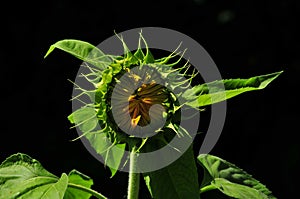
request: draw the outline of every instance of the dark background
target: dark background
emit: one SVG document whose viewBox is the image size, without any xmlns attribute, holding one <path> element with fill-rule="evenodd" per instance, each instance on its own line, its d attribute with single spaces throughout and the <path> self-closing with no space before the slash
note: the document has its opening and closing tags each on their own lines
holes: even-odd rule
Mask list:
<svg viewBox="0 0 300 199">
<path fill-rule="evenodd" d="M 110 198 L 122 198 L 126 195 L 127 173 L 119 173 L 111 180 L 109 170 L 92 157 L 80 141 L 70 142 L 77 135 L 75 130 L 71 129 L 66 117 L 72 112 L 70 99 L 73 86 L 66 79 L 74 79 L 81 61 L 61 51 L 55 51 L 45 61 L 43 57 L 50 45 L 59 40 L 70 38 L 84 40 L 96 45 L 113 34 L 133 28 L 152 26 L 164 27 L 179 31 L 193 38 L 207 50 L 219 68 L 223 78 L 244 78 L 284 70 L 283 74 L 264 90 L 246 93 L 228 101 L 228 108 L 225 126 L 222 134 L 211 154 L 217 155 L 241 167 L 270 188 L 278 198 L 292 198 L 296 195 L 297 181 L 299 177 L 299 140 L 296 136 L 299 132 L 298 123 L 300 118 L 298 104 L 299 68 L 300 62 L 298 33 L 300 2 L 295 0 L 277 1 L 246 0 L 242 1 L 189 0 L 185 1 L 124 1 L 116 2 L 88 1 L 54 0 L 31 3 L 27 1 L 17 2 L 11 1 L 1 7 L 1 45 L 0 49 L 1 65 L 1 116 L 0 162 L 11 154 L 18 152 L 26 153 L 40 161 L 46 169 L 57 175 L 68 172 L 74 168 L 92 177 L 95 183 L 94 188 Z M 142 194 L 147 192 L 142 186 Z"/>
</svg>

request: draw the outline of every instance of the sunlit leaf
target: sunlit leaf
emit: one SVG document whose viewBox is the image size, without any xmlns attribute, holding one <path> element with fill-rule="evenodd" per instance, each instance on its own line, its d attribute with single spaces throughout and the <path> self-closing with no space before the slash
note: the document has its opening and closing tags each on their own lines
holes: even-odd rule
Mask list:
<svg viewBox="0 0 300 199">
<path fill-rule="evenodd" d="M 27 155 L 18 153 L 9 157 L 1 164 L 0 169 L 0 199 L 13 199 L 17 198 L 30 199 L 34 198 L 49 199 L 62 199 L 64 195 L 67 188 L 68 182 L 68 176 L 62 173 L 61 178 L 59 178 L 45 170 L 42 166 L 37 160 L 33 159 Z"/>
<path fill-rule="evenodd" d="M 64 172 L 60 178 L 52 174 L 45 169 L 43 167 L 38 161 L 25 154 L 17 153 L 7 158 L 0 166 L 0 199 L 33 199 L 37 198 L 42 199 L 89 199 L 92 195 L 102 199 L 106 199 L 106 197 L 99 193 L 91 189 L 93 182 L 93 180 L 87 176 L 73 169 L 67 176 Z"/>
<path fill-rule="evenodd" d="M 237 192 L 246 194 L 246 190 L 250 190 L 249 188 L 256 190 L 254 191 L 250 191 L 249 194 L 259 193 L 261 196 L 273 199 L 275 198 L 270 190 L 264 185 L 254 178 L 249 174 L 235 165 L 220 158 L 212 155 L 204 154 L 198 155 L 198 163 L 203 167 L 204 171 L 204 177 L 199 190 L 205 190 L 207 186 L 214 185 L 218 189 L 224 193 L 228 193 L 228 195 L 233 197 L 231 193 L 236 186 Z M 245 189 L 243 186 L 250 187 Z M 245 198 L 252 198 L 250 196 Z M 238 185 L 232 185 L 236 183 Z"/>
<path fill-rule="evenodd" d="M 113 145 L 110 140 L 105 133 L 101 132 L 101 129 L 97 129 L 93 131 L 98 125 L 98 119 L 96 113 L 94 109 L 89 107 L 83 107 L 73 112 L 69 117 L 68 116 L 69 121 L 79 127 L 79 128 L 83 133 L 84 137 L 89 140 L 90 143 L 94 150 L 100 155 L 101 155 L 105 163 L 110 169 L 112 173 L 112 177 L 117 172 L 117 168 L 119 168 L 121 161 L 123 157 L 126 144 L 119 144 Z"/>
<path fill-rule="evenodd" d="M 228 79 L 217 81 L 212 82 L 205 84 L 197 85 L 183 93 L 182 97 L 188 101 L 186 104 L 193 107 L 198 107 L 205 106 L 223 101 L 249 91 L 253 91 L 263 89 L 270 83 L 280 75 L 283 71 L 278 72 L 264 75 L 252 77 L 248 79 Z"/>
<path fill-rule="evenodd" d="M 64 51 L 72 55 L 97 67 L 100 69 L 104 70 L 112 61 L 109 57 L 110 56 L 105 55 L 100 49 L 91 44 L 87 42 L 82 41 L 73 39 L 66 39 L 56 42 L 55 44 L 51 45 L 45 56 L 44 55 L 45 58 L 56 48 Z"/>
<path fill-rule="evenodd" d="M 73 170 L 68 174 L 69 182 L 68 180 L 69 185 L 74 185 L 89 188 L 93 185 L 93 180 L 89 177 L 83 174 L 78 171 L 74 170 Z M 77 188 L 77 189 L 71 186 L 68 186 L 68 187 L 64 196 L 64 199 L 89 199 L 92 195 Z"/>
<path fill-rule="evenodd" d="M 233 183 L 223 178 L 216 178 L 212 181 L 212 185 L 213 185 L 219 190 L 226 195 L 235 198 L 240 199 L 244 198 L 251 199 L 269 199 L 269 197 L 261 192 L 251 187 L 235 183 Z"/>
<path fill-rule="evenodd" d="M 79 109 L 78 109 L 68 116 L 69 121 L 79 127 L 79 129 L 83 132 L 89 132 L 93 130 L 97 127 L 98 121 L 95 109 L 94 109 L 90 107 L 83 107 Z"/>
</svg>

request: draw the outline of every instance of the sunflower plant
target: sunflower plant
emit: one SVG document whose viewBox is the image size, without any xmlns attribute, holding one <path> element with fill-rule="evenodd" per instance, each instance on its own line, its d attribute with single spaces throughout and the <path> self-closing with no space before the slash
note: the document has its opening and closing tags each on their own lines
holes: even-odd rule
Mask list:
<svg viewBox="0 0 300 199">
<path fill-rule="evenodd" d="M 193 137 L 188 130 L 180 125 L 180 121 L 185 110 L 197 112 L 202 111 L 211 104 L 223 101 L 245 92 L 264 89 L 271 82 L 280 75 L 283 71 L 253 77 L 246 79 L 226 79 L 200 84 L 196 81 L 198 73 L 183 56 L 185 51 L 181 52 L 176 49 L 168 55 L 158 59 L 148 45 L 141 33 L 135 51 L 129 50 L 121 35 L 117 35 L 124 49 L 124 53 L 120 55 L 109 55 L 104 53 L 97 47 L 87 42 L 71 39 L 61 40 L 50 46 L 45 58 L 55 49 L 59 49 L 68 53 L 83 61 L 82 65 L 86 72 L 79 74 L 85 83 L 89 85 L 88 89 L 73 80 L 75 94 L 72 98 L 80 104 L 68 117 L 69 122 L 81 132 L 75 140 L 84 138 L 94 151 L 110 169 L 112 178 L 118 170 L 127 170 L 129 174 L 127 199 L 138 199 L 141 175 L 149 191 L 149 198 L 195 198 L 218 197 L 222 196 L 230 198 L 275 198 L 269 189 L 249 174 L 235 165 L 216 156 L 205 154 L 195 157 L 193 150 Z M 4 160 L 0 167 L 0 199 L 20 198 L 87 199 L 91 197 L 100 198 L 109 198 L 92 189 L 93 180 L 89 177 L 76 170 L 56 176 L 44 169 L 40 162 L 25 154 L 19 153 L 11 156 Z M 159 169 L 143 171 L 139 170 L 139 156 L 144 153 L 154 152 L 165 146 L 179 154 L 178 159 Z M 169 143 L 175 138 L 186 142 L 190 145 L 184 150 Z M 185 120 L 193 118 L 191 113 Z M 201 165 L 201 172 L 196 165 Z"/>
</svg>

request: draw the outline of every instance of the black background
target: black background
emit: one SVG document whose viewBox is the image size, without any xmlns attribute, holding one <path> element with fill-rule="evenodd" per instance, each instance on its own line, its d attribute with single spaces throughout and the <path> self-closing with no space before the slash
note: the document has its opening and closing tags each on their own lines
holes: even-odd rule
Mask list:
<svg viewBox="0 0 300 199">
<path fill-rule="evenodd" d="M 299 177 L 299 140 L 296 136 L 299 132 L 298 98 L 299 72 L 300 61 L 298 33 L 300 2 L 295 0 L 277 1 L 237 1 L 196 0 L 178 1 L 118 1 L 55 1 L 40 1 L 33 3 L 27 1 L 17 2 L 13 1 L 1 6 L 1 46 L 0 50 L 1 64 L 1 116 L 0 158 L 1 162 L 12 153 L 23 152 L 39 160 L 47 170 L 57 175 L 63 172 L 68 172 L 74 168 L 92 177 L 95 183 L 94 188 L 110 198 L 124 198 L 126 194 L 127 173 L 119 173 L 110 180 L 110 171 L 92 157 L 80 141 L 70 142 L 77 135 L 75 130 L 71 129 L 66 117 L 72 112 L 70 99 L 73 86 L 66 79 L 74 79 L 81 61 L 59 50 L 55 51 L 45 61 L 43 57 L 50 45 L 59 40 L 70 38 L 84 40 L 96 45 L 116 32 L 124 31 L 129 29 L 150 26 L 164 27 L 179 31 L 193 38 L 203 46 L 214 60 L 224 78 L 244 78 L 284 70 L 284 73 L 264 90 L 246 93 L 228 101 L 227 119 L 221 136 L 211 154 L 217 155 L 241 167 L 270 188 L 278 198 L 294 198 Z M 145 187 L 142 187 L 141 194 L 146 193 Z"/>
</svg>

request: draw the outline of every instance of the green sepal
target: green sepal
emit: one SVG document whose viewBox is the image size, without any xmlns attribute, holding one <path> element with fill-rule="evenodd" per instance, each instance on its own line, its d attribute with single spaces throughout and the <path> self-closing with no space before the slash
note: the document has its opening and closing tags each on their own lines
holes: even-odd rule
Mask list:
<svg viewBox="0 0 300 199">
<path fill-rule="evenodd" d="M 111 172 L 111 177 L 113 177 L 114 176 L 121 165 L 121 161 L 124 155 L 125 151 L 126 144 L 125 143 L 121 144 L 112 143 L 105 133 L 100 133 L 94 132 L 96 133 L 90 133 L 85 136 L 89 141 L 94 150 L 100 155 L 101 155 L 104 161 L 105 165 L 107 165 L 109 168 Z"/>
</svg>

